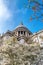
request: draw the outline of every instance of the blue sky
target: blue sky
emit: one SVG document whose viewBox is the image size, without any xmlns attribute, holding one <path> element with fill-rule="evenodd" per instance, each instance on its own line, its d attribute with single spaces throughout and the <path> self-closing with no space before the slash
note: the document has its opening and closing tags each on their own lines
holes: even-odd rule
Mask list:
<svg viewBox="0 0 43 65">
<path fill-rule="evenodd" d="M 43 22 L 40 21 L 42 20 L 34 20 L 30 22 L 29 18 L 32 13 L 32 11 L 31 10 L 24 7 L 24 3 L 28 4 L 27 3 L 27 0 L 0 0 L 0 33 L 6 32 L 7 30 L 11 30 L 11 31 L 15 29 L 15 27 L 19 25 L 21 21 L 22 21 L 25 26 L 32 32 L 34 32 L 32 33 L 38 32 L 38 31 L 43 29 Z"/>
</svg>

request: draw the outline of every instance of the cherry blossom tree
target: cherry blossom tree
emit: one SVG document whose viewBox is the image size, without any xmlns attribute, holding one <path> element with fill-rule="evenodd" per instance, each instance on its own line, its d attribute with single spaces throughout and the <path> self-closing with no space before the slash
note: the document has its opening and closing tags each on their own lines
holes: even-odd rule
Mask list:
<svg viewBox="0 0 43 65">
<path fill-rule="evenodd" d="M 43 0 L 27 0 L 28 3 L 24 5 L 29 9 L 32 10 L 32 15 L 30 17 L 30 21 L 34 20 L 35 19 L 39 20 L 39 18 L 42 23 L 43 21 Z"/>
</svg>

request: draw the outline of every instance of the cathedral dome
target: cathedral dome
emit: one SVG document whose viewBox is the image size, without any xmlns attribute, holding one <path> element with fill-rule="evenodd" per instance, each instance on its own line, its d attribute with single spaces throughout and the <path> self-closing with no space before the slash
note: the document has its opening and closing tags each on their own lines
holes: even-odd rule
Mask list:
<svg viewBox="0 0 43 65">
<path fill-rule="evenodd" d="M 19 26 L 16 27 L 14 31 L 17 36 L 26 36 L 26 37 L 32 34 L 33 33 L 29 30 L 27 30 L 29 29 L 25 27 L 22 22 L 21 22 Z"/>
</svg>

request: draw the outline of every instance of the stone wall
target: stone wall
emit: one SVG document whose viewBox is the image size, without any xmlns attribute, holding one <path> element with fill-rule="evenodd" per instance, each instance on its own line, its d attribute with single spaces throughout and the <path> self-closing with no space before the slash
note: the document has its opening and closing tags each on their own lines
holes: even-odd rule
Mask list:
<svg viewBox="0 0 43 65">
<path fill-rule="evenodd" d="M 43 30 L 41 31 L 40 31 L 32 35 L 32 37 L 31 37 L 33 42 L 35 43 L 39 43 L 40 47 L 43 47 Z"/>
</svg>

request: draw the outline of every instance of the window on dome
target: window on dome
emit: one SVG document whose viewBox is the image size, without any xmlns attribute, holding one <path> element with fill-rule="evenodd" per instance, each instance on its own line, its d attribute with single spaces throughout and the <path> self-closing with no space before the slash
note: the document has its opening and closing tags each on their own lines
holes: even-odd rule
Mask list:
<svg viewBox="0 0 43 65">
<path fill-rule="evenodd" d="M 30 33 L 29 34 L 30 36 Z"/>
<path fill-rule="evenodd" d="M 18 34 L 20 34 L 20 31 L 18 31 Z"/>
<path fill-rule="evenodd" d="M 21 31 L 21 34 L 23 34 L 23 31 Z"/>
</svg>

